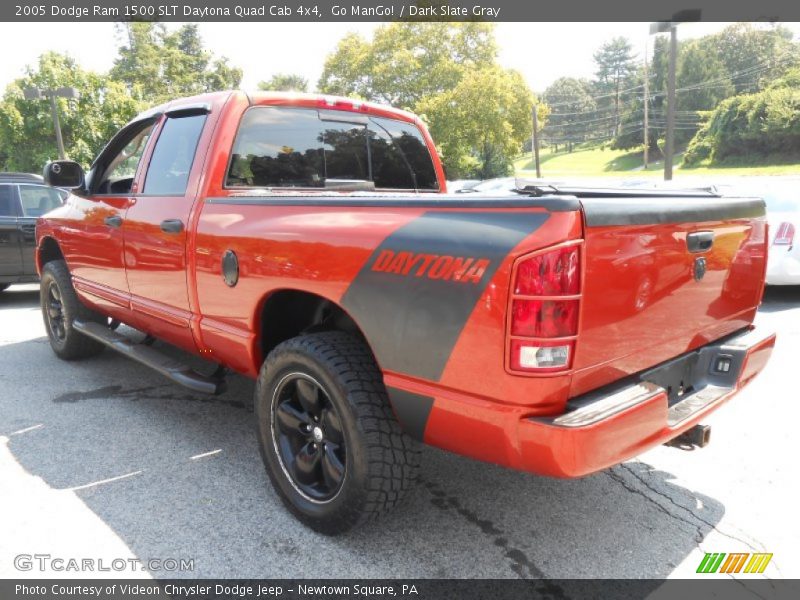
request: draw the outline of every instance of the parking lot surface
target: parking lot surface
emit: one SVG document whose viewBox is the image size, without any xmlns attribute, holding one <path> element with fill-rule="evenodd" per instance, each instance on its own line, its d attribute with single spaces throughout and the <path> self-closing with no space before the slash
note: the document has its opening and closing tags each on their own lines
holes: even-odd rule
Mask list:
<svg viewBox="0 0 800 600">
<path fill-rule="evenodd" d="M 372 525 L 340 538 L 325 538 L 303 527 L 285 511 L 269 483 L 258 452 L 251 409 L 252 381 L 233 377 L 229 391 L 215 399 L 192 394 L 144 367 L 110 351 L 87 361 L 69 363 L 58 360 L 49 348 L 38 306 L 38 286 L 15 286 L 0 295 L 0 518 L 0 577 L 161 576 L 231 578 L 292 577 L 607 577 L 692 577 L 705 552 L 773 552 L 765 577 L 800 577 L 800 527 L 797 520 L 797 424 L 800 420 L 800 288 L 769 289 L 757 322 L 780 333 L 771 363 L 757 380 L 707 421 L 712 427 L 711 445 L 692 453 L 662 446 L 613 469 L 579 480 L 566 481 L 541 478 L 469 460 L 430 448 L 424 450 L 421 483 L 400 509 Z M 67 559 L 193 559 L 193 571 L 173 572 L 163 570 L 108 572 L 18 571 L 15 556 L 39 553 Z"/>
</svg>

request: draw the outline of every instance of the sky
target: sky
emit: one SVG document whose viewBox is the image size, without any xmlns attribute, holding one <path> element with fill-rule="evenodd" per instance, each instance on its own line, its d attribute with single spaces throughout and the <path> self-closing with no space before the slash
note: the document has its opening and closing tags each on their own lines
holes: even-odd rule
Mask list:
<svg viewBox="0 0 800 600">
<path fill-rule="evenodd" d="M 199 29 L 206 46 L 216 56 L 222 55 L 244 70 L 242 89 L 254 89 L 258 83 L 276 73 L 297 73 L 307 78 L 313 88 L 319 78 L 325 58 L 348 31 L 357 31 L 368 38 L 379 23 L 201 23 Z M 649 23 L 498 23 L 496 29 L 496 38 L 500 49 L 499 62 L 504 66 L 519 69 L 534 91 L 541 92 L 559 76 L 592 77 L 594 69 L 592 54 L 606 41 L 615 36 L 628 37 L 640 58 L 644 55 Z M 38 56 L 49 49 L 71 55 L 84 68 L 101 72 L 111 67 L 119 41 L 114 23 L 79 23 L 0 23 L 0 92 L 15 78 L 22 76 L 25 66 L 36 62 Z M 688 39 L 719 31 L 727 23 L 688 23 L 680 26 L 679 38 Z M 788 23 L 796 38 L 800 36 L 800 23 Z M 181 25 L 170 23 L 170 28 Z"/>
</svg>

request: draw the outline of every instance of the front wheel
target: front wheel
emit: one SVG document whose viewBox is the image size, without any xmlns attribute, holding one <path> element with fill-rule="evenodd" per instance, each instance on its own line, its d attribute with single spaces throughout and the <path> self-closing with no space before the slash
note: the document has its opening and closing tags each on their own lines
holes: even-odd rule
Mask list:
<svg viewBox="0 0 800 600">
<path fill-rule="evenodd" d="M 393 508 L 415 481 L 419 462 L 419 449 L 416 442 L 403 433 L 392 413 L 380 373 L 367 347 L 355 338 L 342 332 L 324 332 L 294 338 L 279 345 L 270 354 L 261 369 L 255 394 L 257 426 L 262 457 L 273 485 L 283 502 L 298 519 L 316 531 L 330 535 L 342 533 Z"/>
<path fill-rule="evenodd" d="M 63 260 L 50 261 L 43 267 L 40 288 L 40 299 L 43 318 L 51 347 L 57 356 L 65 360 L 76 360 L 96 355 L 104 349 L 103 345 L 74 329 L 72 325 L 75 320 L 101 322 L 105 322 L 104 317 L 83 305 L 78 298 L 73 286 L 67 265 Z"/>
</svg>

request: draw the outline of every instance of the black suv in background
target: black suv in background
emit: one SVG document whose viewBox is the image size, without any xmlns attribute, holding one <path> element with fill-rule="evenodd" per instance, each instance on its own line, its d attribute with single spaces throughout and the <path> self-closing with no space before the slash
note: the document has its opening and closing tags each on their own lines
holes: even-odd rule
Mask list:
<svg viewBox="0 0 800 600">
<path fill-rule="evenodd" d="M 0 293 L 11 284 L 34 282 L 38 280 L 35 265 L 35 226 L 37 218 L 62 204 L 67 195 L 66 191 L 44 185 L 42 177 L 33 174 L 13 173 L 0 173 Z"/>
</svg>

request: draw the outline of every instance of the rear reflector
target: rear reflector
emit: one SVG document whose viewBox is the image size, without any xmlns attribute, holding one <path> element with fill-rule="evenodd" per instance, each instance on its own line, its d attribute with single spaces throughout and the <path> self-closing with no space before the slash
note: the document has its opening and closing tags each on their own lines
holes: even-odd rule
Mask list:
<svg viewBox="0 0 800 600">
<path fill-rule="evenodd" d="M 572 342 L 555 345 L 547 342 L 538 342 L 522 340 L 512 340 L 511 347 L 511 368 L 517 370 L 562 370 L 568 368 L 571 358 Z"/>
<path fill-rule="evenodd" d="M 792 245 L 795 232 L 795 226 L 791 223 L 783 222 L 778 226 L 773 243 L 773 245 Z"/>
</svg>

